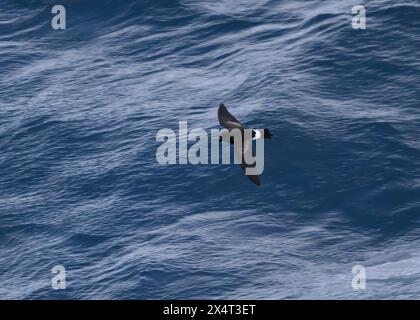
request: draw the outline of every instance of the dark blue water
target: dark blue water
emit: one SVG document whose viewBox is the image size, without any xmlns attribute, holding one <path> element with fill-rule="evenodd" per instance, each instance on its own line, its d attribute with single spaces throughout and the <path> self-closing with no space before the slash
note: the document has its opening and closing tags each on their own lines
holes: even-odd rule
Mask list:
<svg viewBox="0 0 420 320">
<path fill-rule="evenodd" d="M 58 2 L 6 0 L 0 7 L 0 298 L 54 299 L 249 298 L 335 298 L 420 298 L 420 4 L 418 0 L 396 1 L 363 1 L 367 11 L 367 30 L 353 30 L 351 5 L 348 1 L 233 1 L 164 0 L 141 1 L 59 1 L 67 10 L 67 30 L 51 29 L 51 7 Z M 265 144 L 265 168 L 262 187 L 255 187 L 236 166 L 214 165 L 158 165 L 155 158 L 157 131 L 166 127 L 177 130 L 179 120 L 188 120 L 189 127 L 218 128 L 217 106 L 224 101 L 235 116 L 250 127 L 269 128 L 275 137 Z M 55 291 L 51 286 L 52 266 L 63 265 L 67 273 L 67 289 Z M 366 266 L 366 290 L 355 290 L 351 287 L 353 265 Z"/>
</svg>

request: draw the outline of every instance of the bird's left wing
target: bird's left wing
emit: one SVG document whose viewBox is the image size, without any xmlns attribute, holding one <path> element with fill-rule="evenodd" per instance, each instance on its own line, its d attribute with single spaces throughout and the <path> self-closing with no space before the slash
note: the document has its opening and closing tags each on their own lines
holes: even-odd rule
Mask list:
<svg viewBox="0 0 420 320">
<path fill-rule="evenodd" d="M 220 124 L 227 129 L 231 130 L 232 129 L 238 129 L 243 130 L 244 126 L 227 110 L 226 106 L 222 103 L 219 107 L 218 112 L 218 119 Z"/>
</svg>

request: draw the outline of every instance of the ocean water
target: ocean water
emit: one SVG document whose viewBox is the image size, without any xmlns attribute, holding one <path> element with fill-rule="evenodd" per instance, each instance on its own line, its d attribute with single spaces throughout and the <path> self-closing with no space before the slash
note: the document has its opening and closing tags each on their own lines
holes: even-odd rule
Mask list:
<svg viewBox="0 0 420 320">
<path fill-rule="evenodd" d="M 209 1 L 187 0 L 115 1 L 1 1 L 0 10 L 0 299 L 420 299 L 420 1 L 327 1 L 235 0 Z M 159 165 L 155 159 L 157 131 L 163 128 L 177 129 L 179 120 L 187 120 L 190 128 L 219 128 L 216 109 L 222 101 L 240 121 L 251 127 L 268 128 L 275 137 L 265 142 L 265 167 L 260 188 L 252 184 L 236 165 Z M 366 6 L 367 23 L 365 31 L 352 29 L 352 5 L 359 4 Z M 52 30 L 52 5 L 65 5 L 67 29 Z M 366 270 L 366 289 L 352 289 L 352 267 L 361 264 Z M 64 265 L 66 272 L 66 289 L 52 289 L 53 266 Z"/>
</svg>

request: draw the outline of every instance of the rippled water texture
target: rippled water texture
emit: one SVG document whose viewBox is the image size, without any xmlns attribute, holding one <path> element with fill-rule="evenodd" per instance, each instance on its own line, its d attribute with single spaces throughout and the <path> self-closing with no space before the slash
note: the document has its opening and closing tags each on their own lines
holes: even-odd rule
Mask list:
<svg viewBox="0 0 420 320">
<path fill-rule="evenodd" d="M 419 298 L 420 290 L 420 81 L 420 6 L 418 1 L 363 1 L 367 11 L 367 30 L 352 30 L 352 4 L 347 1 L 192 1 L 61 1 L 67 10 L 67 30 L 51 29 L 51 1 L 3 1 L 0 10 L 0 299 L 104 299 L 201 298 L 324 299 Z M 251 127 L 269 128 L 275 137 L 265 144 L 265 168 L 260 189 L 251 183 L 236 165 L 189 165 L 159 166 L 155 159 L 157 131 L 165 127 L 177 129 L 179 120 L 187 120 L 189 127 L 218 128 L 217 107 L 223 101 L 239 120 Z M 51 268 L 62 264 L 68 273 L 66 290 L 51 289 Z M 352 290 L 352 267 L 358 263 L 366 268 L 366 290 Z"/>
</svg>

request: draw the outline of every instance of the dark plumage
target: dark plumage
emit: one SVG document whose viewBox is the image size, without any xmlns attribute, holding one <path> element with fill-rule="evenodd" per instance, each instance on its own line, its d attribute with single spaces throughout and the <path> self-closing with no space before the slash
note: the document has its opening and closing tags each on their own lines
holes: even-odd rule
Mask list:
<svg viewBox="0 0 420 320">
<path fill-rule="evenodd" d="M 244 154 L 245 150 L 249 145 L 253 141 L 244 141 L 244 132 L 245 126 L 242 124 L 227 110 L 226 106 L 222 103 L 219 107 L 218 112 L 218 116 L 219 122 L 222 126 L 230 131 L 234 129 L 238 129 L 241 130 L 243 139 L 242 142 L 243 143 L 242 148 L 242 161 L 241 166 L 244 172 L 246 168 L 253 167 L 257 166 L 255 161 L 253 164 L 247 164 L 244 159 Z M 261 180 L 259 175 L 248 175 L 248 178 L 254 183 L 259 186 L 261 185 Z M 263 134 L 265 139 L 271 139 L 272 135 L 268 129 L 264 129 L 264 133 Z M 257 138 L 256 135 L 257 134 L 255 130 L 253 130 L 252 135 L 253 138 Z M 230 138 L 230 143 L 233 144 L 233 137 Z M 218 141 L 222 141 L 222 137 L 220 137 Z"/>
</svg>

